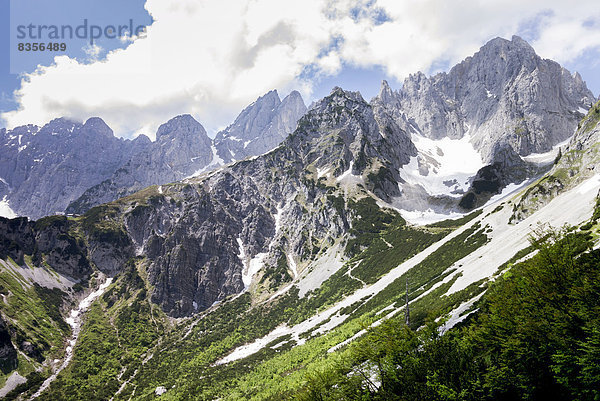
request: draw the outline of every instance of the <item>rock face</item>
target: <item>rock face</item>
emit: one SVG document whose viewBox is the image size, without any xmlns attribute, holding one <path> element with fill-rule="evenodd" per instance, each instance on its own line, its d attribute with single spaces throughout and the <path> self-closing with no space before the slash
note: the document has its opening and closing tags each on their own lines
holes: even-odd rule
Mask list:
<svg viewBox="0 0 600 401">
<path fill-rule="evenodd" d="M 383 110 L 374 110 L 359 94 L 335 88 L 331 95 L 321 101 L 299 121 L 297 130 L 284 141 L 283 145 L 264 155 L 223 167 L 211 174 L 177 183 L 150 188 L 112 203 L 94 208 L 82 217 L 89 244 L 87 251 L 96 266 L 121 249 L 120 259 L 102 269 L 112 274 L 131 256 L 142 255 L 147 259 L 148 278 L 154 290 L 151 298 L 173 317 L 186 316 L 209 307 L 215 302 L 245 290 L 252 279 L 252 267 L 257 267 L 254 283 L 262 281 L 260 276 L 282 262 L 288 268 L 277 277 L 279 283 L 292 278 L 293 272 L 286 262 L 287 254 L 299 262 L 310 259 L 319 243 L 331 243 L 350 232 L 352 213 L 340 207 L 340 186 L 350 191 L 382 191 L 396 179 L 395 174 L 415 151 L 408 137 Z M 100 256 L 94 259 L 94 249 L 109 249 Z"/>
<path fill-rule="evenodd" d="M 214 141 L 218 156 L 226 163 L 236 160 L 241 160 L 247 157 L 263 154 L 279 145 L 296 127 L 297 122 L 307 110 L 301 96 L 297 91 L 293 91 L 281 101 L 276 90 L 269 92 L 244 109 L 232 124 L 217 134 Z"/>
<path fill-rule="evenodd" d="M 171 183 L 193 175 L 212 167 L 268 152 L 280 144 L 283 139 L 295 129 L 298 119 L 307 111 L 299 93 L 294 91 L 281 101 L 276 91 L 272 91 L 258 99 L 241 112 L 232 125 L 217 134 L 213 145 L 202 126 L 189 115 L 179 116 L 162 125 L 157 132 L 157 140 L 144 151 L 135 155 L 109 178 L 101 183 L 89 189 L 66 209 L 70 213 L 82 213 L 92 207 L 133 193 L 150 185 Z"/>
<path fill-rule="evenodd" d="M 133 193 L 148 186 L 156 184 L 163 184 L 180 180 L 191 175 L 209 165 L 213 159 L 211 147 L 211 141 L 202 125 L 189 115 L 182 115 L 174 118 L 159 127 L 156 134 L 156 141 L 152 143 L 145 149 L 134 156 L 113 173 L 111 177 L 90 188 L 78 199 L 67 208 L 67 212 L 80 214 L 97 205 L 108 202 Z"/>
<path fill-rule="evenodd" d="M 88 188 L 109 177 L 113 172 L 133 155 L 145 148 L 150 142 L 145 136 L 132 141 L 115 138 L 112 131 L 100 118 L 90 118 L 84 125 L 60 118 L 52 121 L 41 128 L 31 125 L 19 127 L 12 130 L 0 130 L 0 198 L 6 196 L 12 209 L 18 214 L 36 218 L 64 211 L 68 204 L 75 200 Z"/>
<path fill-rule="evenodd" d="M 4 320 L 0 314 L 0 371 L 5 374 L 11 371 L 17 367 L 18 360 L 17 357 L 17 352 L 12 343 L 10 333 L 6 324 Z"/>
<path fill-rule="evenodd" d="M 462 211 L 481 205 L 507 185 L 539 174 L 546 170 L 521 158 L 534 153 L 543 153 L 569 138 L 595 99 L 578 74 L 572 74 L 554 61 L 541 59 L 525 41 L 515 36 L 511 41 L 499 38 L 490 41 L 471 57 L 467 58 L 449 71 L 429 77 L 420 72 L 409 76 L 400 91 L 392 91 L 385 81 L 378 96 L 371 101 L 372 105 L 386 110 L 405 131 L 410 133 L 418 149 L 417 160 L 408 167 L 419 172 L 411 172 L 411 182 L 401 184 L 403 195 L 395 204 L 408 210 L 433 210 L 444 212 L 456 209 L 456 198 Z M 472 170 L 466 171 L 460 159 L 444 165 L 445 150 L 441 143 L 449 144 L 447 139 L 468 141 L 479 154 L 482 163 L 472 163 Z M 458 171 L 462 173 L 438 177 L 438 183 L 432 182 L 432 172 Z M 474 150 L 466 143 L 459 149 L 449 146 L 453 151 L 466 152 Z M 440 196 L 442 183 L 450 184 L 446 192 Z M 437 186 L 437 192 L 430 191 Z"/>
<path fill-rule="evenodd" d="M 88 258 L 86 246 L 82 240 L 70 235 L 69 230 L 73 224 L 63 216 L 52 216 L 33 222 L 24 217 L 10 219 L 0 218 L 0 259 L 10 258 L 20 265 L 24 265 L 24 255 L 31 255 L 33 264 L 40 265 L 46 264 L 59 273 L 77 280 L 87 277 L 92 270 Z"/>
<path fill-rule="evenodd" d="M 449 73 L 440 73 L 429 78 L 421 73 L 411 75 L 405 80 L 402 91 L 385 95 L 398 103 L 401 109 L 422 135 L 436 140 L 446 137 L 456 139 L 470 134 L 475 148 L 481 152 L 484 162 L 489 163 L 494 159 L 493 148 L 499 143 L 508 145 L 520 156 L 549 151 L 552 146 L 569 138 L 580 120 L 595 99 L 578 74 L 573 75 L 554 61 L 541 59 L 529 44 L 515 35 L 511 41 L 499 38 L 490 41 L 476 53 L 451 69 Z"/>
</svg>

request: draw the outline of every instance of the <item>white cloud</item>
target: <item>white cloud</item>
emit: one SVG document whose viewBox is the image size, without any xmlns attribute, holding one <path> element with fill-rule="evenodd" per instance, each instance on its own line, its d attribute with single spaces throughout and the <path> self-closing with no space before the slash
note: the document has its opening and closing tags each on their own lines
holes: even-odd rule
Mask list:
<svg viewBox="0 0 600 401">
<path fill-rule="evenodd" d="M 334 75 L 346 64 L 365 67 L 379 65 L 399 80 L 418 70 L 427 71 L 440 59 L 454 63 L 473 53 L 486 41 L 497 36 L 509 37 L 534 20 L 537 35 L 532 44 L 541 55 L 562 62 L 572 60 L 587 50 L 600 46 L 600 14 L 595 0 L 575 2 L 531 0 L 459 1 L 431 0 L 378 0 L 373 3 L 368 1 L 330 0 L 285 1 L 281 0 L 215 1 L 182 0 L 175 2 L 148 0 L 145 6 L 156 21 L 147 30 L 146 38 L 133 41 L 127 48 L 110 52 L 105 59 L 91 63 L 80 63 L 65 56 L 57 57 L 53 66 L 42 67 L 24 77 L 20 88 L 16 93 L 19 109 L 2 115 L 10 127 L 28 123 L 42 124 L 57 116 L 68 116 L 81 120 L 93 115 L 102 116 L 117 134 L 144 132 L 152 137 L 159 124 L 177 114 L 191 113 L 211 131 L 230 122 L 241 108 L 272 88 L 283 90 L 300 89 L 305 96 L 311 94 L 311 80 L 299 76 L 309 64 L 319 74 Z"/>
<path fill-rule="evenodd" d="M 82 49 L 88 58 L 88 61 L 93 62 L 99 61 L 98 60 L 100 55 L 103 51 L 104 49 L 100 46 L 94 43 L 95 44 L 86 44 L 86 46 Z"/>
</svg>

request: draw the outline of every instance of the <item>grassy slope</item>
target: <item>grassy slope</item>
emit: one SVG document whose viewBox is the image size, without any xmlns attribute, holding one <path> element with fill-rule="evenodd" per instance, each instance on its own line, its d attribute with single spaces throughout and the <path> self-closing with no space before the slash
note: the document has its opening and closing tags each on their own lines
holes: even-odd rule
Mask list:
<svg viewBox="0 0 600 401">
<path fill-rule="evenodd" d="M 394 319 L 373 330 L 362 340 L 354 344 L 336 365 L 326 367 L 316 375 L 307 376 L 307 383 L 297 398 L 303 400 L 333 400 L 360 399 L 383 400 L 468 400 L 519 399 L 592 400 L 600 398 L 600 345 L 598 327 L 600 268 L 600 250 L 588 251 L 592 245 L 590 232 L 546 231 L 533 240 L 533 245 L 539 252 L 531 258 L 514 266 L 491 286 L 478 305 L 480 311 L 462 326 L 440 337 L 435 325 L 413 332 Z"/>
<path fill-rule="evenodd" d="M 8 257 L 5 262 L 8 267 L 0 270 L 0 291 L 3 301 L 0 307 L 4 318 L 13 332 L 13 341 L 17 347 L 24 342 L 30 342 L 33 348 L 33 353 L 29 356 L 19 350 L 17 371 L 23 376 L 31 374 L 35 369 L 40 367 L 45 355 L 51 358 L 62 356 L 64 339 L 70 334 L 70 328 L 63 319 L 61 309 L 66 301 L 66 294 L 58 289 L 51 290 L 31 283 L 20 276 L 16 263 Z M 27 265 L 30 269 L 30 258 L 26 258 Z M 8 376 L 10 372 L 1 379 L 3 380 Z"/>
<path fill-rule="evenodd" d="M 224 304 L 202 318 L 185 321 L 162 340 L 162 345 L 144 365 L 123 393 L 136 399 L 154 399 L 154 389 L 162 385 L 169 390 L 160 399 L 186 399 L 193 393 L 197 399 L 213 399 L 220 396 L 229 399 L 279 399 L 285 394 L 291 394 L 305 382 L 306 373 L 315 372 L 336 361 L 346 351 L 327 353 L 328 349 L 342 342 L 382 317 L 376 313 L 383 307 L 404 296 L 403 278 L 392 284 L 384 295 L 365 300 L 344 310 L 349 316 L 343 323 L 325 335 L 313 336 L 318 326 L 301 336 L 309 340 L 297 347 L 288 336 L 277 339 L 253 355 L 226 365 L 213 366 L 214 362 L 235 347 L 265 335 L 282 323 L 290 325 L 296 324 L 363 285 L 345 273 L 359 262 L 366 268 L 352 270 L 368 282 L 372 282 L 428 245 L 438 240 L 451 230 L 438 228 L 422 229 L 411 228 L 394 213 L 382 211 L 366 199 L 351 207 L 355 215 L 355 238 L 370 246 L 358 247 L 359 241 L 350 241 L 347 250 L 350 254 L 355 253 L 345 267 L 328 279 L 319 289 L 300 299 L 295 289 L 271 302 L 252 306 L 250 295 L 246 294 Z M 411 299 L 421 294 L 446 276 L 441 274 L 450 265 L 487 241 L 480 227 L 475 226 L 427 258 L 419 267 L 420 273 L 411 276 L 411 286 L 420 289 L 411 293 Z M 415 326 L 424 320 L 430 305 L 438 314 L 483 290 L 477 286 L 470 287 L 452 297 L 442 297 L 449 283 L 415 302 Z M 271 347 L 280 343 L 284 344 L 276 348 Z"/>
</svg>

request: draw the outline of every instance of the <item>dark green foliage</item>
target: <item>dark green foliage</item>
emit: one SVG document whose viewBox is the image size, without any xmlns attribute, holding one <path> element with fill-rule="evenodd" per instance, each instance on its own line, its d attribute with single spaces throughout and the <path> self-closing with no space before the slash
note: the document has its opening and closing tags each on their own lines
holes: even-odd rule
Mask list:
<svg viewBox="0 0 600 401">
<path fill-rule="evenodd" d="M 487 237 L 478 223 L 441 246 L 416 266 L 390 284 L 359 308 L 355 313 L 359 315 L 367 311 L 380 309 L 394 302 L 404 302 L 406 279 L 410 282 L 409 298 L 414 299 L 452 272 L 446 272 L 446 275 L 442 275 L 452 264 L 466 256 L 487 242 Z M 413 319 L 412 323 L 418 327 L 424 319 Z"/>
<path fill-rule="evenodd" d="M 600 218 L 600 197 L 597 197 L 596 200 L 593 213 L 591 220 L 594 224 L 597 223 Z"/>
<path fill-rule="evenodd" d="M 535 250 L 534 246 L 530 245 L 520 250 L 507 261 L 498 267 L 497 272 L 494 274 L 499 274 L 502 272 L 506 269 L 511 267 L 518 261 L 526 256 L 530 254 Z"/>
<path fill-rule="evenodd" d="M 106 204 L 91 208 L 82 218 L 81 222 L 81 226 L 92 240 L 111 244 L 120 248 L 123 248 L 130 244 L 130 240 L 123 226 L 118 217 L 119 210 L 117 206 L 112 204 Z"/>
<path fill-rule="evenodd" d="M 385 167 L 380 167 L 376 173 L 372 172 L 367 175 L 367 184 L 372 191 L 374 193 L 381 198 L 386 199 L 389 195 L 390 188 L 397 189 L 397 180 L 392 172 L 389 168 Z"/>
<path fill-rule="evenodd" d="M 386 211 L 381 209 L 373 198 L 369 197 L 365 197 L 357 201 L 349 200 L 347 207 L 353 212 L 353 225 L 350 234 L 354 237 L 348 241 L 346 248 L 346 253 L 351 256 L 356 255 L 370 244 L 374 238 L 393 223 L 396 225 L 401 225 L 405 224 L 404 219 L 396 212 Z"/>
<path fill-rule="evenodd" d="M 582 128 L 583 133 L 590 131 L 597 125 L 600 120 L 600 101 L 596 102 L 588 112 L 588 113 L 579 124 L 577 128 Z"/>
<path fill-rule="evenodd" d="M 454 238 L 442 245 L 433 253 L 414 268 L 410 270 L 407 274 L 410 283 L 424 283 L 433 278 L 441 274 L 455 262 L 466 256 L 485 244 L 489 240 L 485 234 L 479 223 L 477 223 Z"/>
<path fill-rule="evenodd" d="M 116 377 L 121 367 L 119 361 L 123 351 L 119 344 L 115 329 L 100 305 L 96 302 L 89 310 L 71 363 L 67 371 L 62 374 L 39 399 L 44 400 L 102 400 L 110 398 L 118 389 L 118 384 Z"/>
<path fill-rule="evenodd" d="M 35 222 L 35 230 L 40 231 L 54 225 L 65 225 L 67 222 L 67 217 L 63 215 L 56 215 L 52 216 L 43 217 Z"/>
<path fill-rule="evenodd" d="M 46 356 L 54 357 L 59 355 L 63 346 L 64 338 L 70 334 L 70 328 L 64 321 L 60 311 L 65 294 L 58 289 L 47 289 L 36 284 L 27 286 L 12 269 L 8 268 L 0 270 L 0 285 L 4 295 L 1 310 L 13 343 L 30 358 L 38 362 L 42 362 Z M 14 263 L 9 258 L 7 262 L 9 266 Z M 19 361 L 19 370 L 24 368 Z M 30 344 L 24 346 L 25 342 Z"/>
<path fill-rule="evenodd" d="M 268 289 L 272 291 L 277 289 L 284 283 L 288 282 L 292 280 L 292 278 L 289 273 L 288 265 L 285 254 L 282 254 L 277 261 L 276 266 L 266 269 L 265 273 L 262 277 L 260 283 L 268 283 Z"/>
<path fill-rule="evenodd" d="M 539 252 L 530 259 L 515 266 L 492 285 L 480 303 L 477 317 L 469 323 L 440 336 L 437 327 L 430 325 L 415 332 L 393 319 L 375 329 L 353 346 L 347 358 L 318 377 L 309 376 L 305 386 L 297 396 L 299 400 L 485 400 L 598 400 L 600 394 L 600 250 L 588 251 L 591 243 L 587 234 L 539 229 L 534 232 L 530 242 Z"/>
<path fill-rule="evenodd" d="M 352 271 L 353 276 L 358 277 L 368 284 L 374 283 L 382 276 L 403 262 L 445 236 L 444 232 L 433 233 L 427 230 L 411 228 L 402 224 L 386 230 L 379 240 L 374 240 L 369 247 L 354 259 L 362 261 Z"/>
<path fill-rule="evenodd" d="M 33 289 L 41 301 L 41 305 L 45 310 L 48 316 L 55 321 L 63 332 L 67 332 L 71 329 L 65 322 L 62 317 L 61 310 L 65 298 L 67 294 L 57 288 L 50 289 L 36 284 L 35 283 Z"/>
</svg>

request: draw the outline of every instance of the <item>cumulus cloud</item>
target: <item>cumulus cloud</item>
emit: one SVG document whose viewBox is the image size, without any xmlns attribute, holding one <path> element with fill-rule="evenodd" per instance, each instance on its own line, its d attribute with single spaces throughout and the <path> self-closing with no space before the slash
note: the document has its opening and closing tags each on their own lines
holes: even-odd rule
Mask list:
<svg viewBox="0 0 600 401">
<path fill-rule="evenodd" d="M 594 0 L 573 2 L 530 0 L 458 1 L 432 0 L 308 0 L 298 1 L 264 0 L 214 1 L 180 0 L 176 2 L 148 0 L 145 5 L 154 20 L 143 39 L 134 40 L 126 48 L 109 52 L 104 59 L 93 62 L 79 62 L 66 56 L 56 57 L 53 65 L 40 67 L 34 72 L 23 77 L 20 89 L 15 94 L 20 108 L 1 115 L 10 127 L 28 123 L 42 124 L 60 115 L 82 120 L 94 115 L 103 117 L 118 135 L 144 133 L 152 137 L 158 125 L 177 114 L 191 113 L 210 131 L 229 123 L 241 108 L 270 89 L 277 88 L 284 92 L 297 88 L 309 99 L 313 83 L 321 75 L 335 75 L 345 64 L 361 67 L 382 66 L 389 75 L 401 80 L 418 69 L 426 72 L 441 61 L 452 64 L 471 54 L 489 39 L 521 32 L 531 34 L 532 44 L 541 55 L 562 62 L 572 60 L 586 51 L 600 46 L 600 14 Z"/>
</svg>

